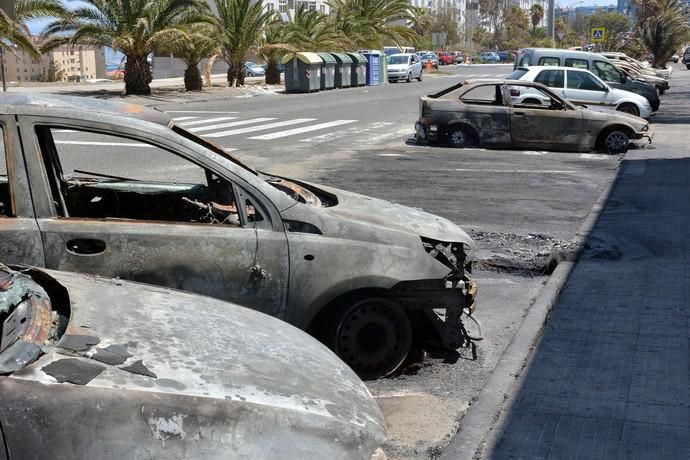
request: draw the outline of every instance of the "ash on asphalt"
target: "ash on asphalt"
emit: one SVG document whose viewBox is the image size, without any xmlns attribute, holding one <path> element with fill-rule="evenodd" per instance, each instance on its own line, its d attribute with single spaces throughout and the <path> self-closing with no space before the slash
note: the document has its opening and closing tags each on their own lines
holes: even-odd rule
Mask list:
<svg viewBox="0 0 690 460">
<path fill-rule="evenodd" d="M 492 270 L 497 272 L 529 277 L 550 275 L 561 261 L 573 261 L 582 247 L 574 241 L 560 240 L 538 233 L 518 234 L 503 232 L 488 232 L 471 229 L 470 234 L 480 247 L 473 258 L 473 266 L 485 270 Z"/>
</svg>

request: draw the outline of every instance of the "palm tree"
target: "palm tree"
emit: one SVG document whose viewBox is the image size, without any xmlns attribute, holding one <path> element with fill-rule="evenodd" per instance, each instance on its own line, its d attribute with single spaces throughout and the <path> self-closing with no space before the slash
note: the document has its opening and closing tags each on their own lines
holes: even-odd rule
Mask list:
<svg viewBox="0 0 690 460">
<path fill-rule="evenodd" d="M 244 64 L 246 55 L 249 50 L 258 45 L 263 29 L 271 19 L 272 15 L 262 4 L 262 2 L 253 0 L 214 0 L 218 16 L 216 22 L 221 42 L 222 54 L 228 65 L 227 78 L 229 86 L 239 86 L 244 84 Z"/>
<path fill-rule="evenodd" d="M 200 62 L 204 59 L 220 53 L 219 38 L 215 33 L 216 29 L 208 23 L 194 23 L 184 29 L 185 34 L 181 35 L 175 40 L 165 46 L 163 50 L 171 52 L 175 57 L 180 59 L 187 65 L 184 74 L 184 82 L 186 91 L 201 91 L 203 83 L 199 66 Z"/>
<path fill-rule="evenodd" d="M 329 20 L 329 16 L 314 10 L 310 10 L 303 7 L 299 7 L 286 27 L 286 41 L 296 49 L 303 51 L 315 51 L 326 49 L 337 51 L 344 50 L 347 39 L 334 22 Z"/>
<path fill-rule="evenodd" d="M 126 94 L 150 94 L 150 83 L 152 79 L 151 66 L 147 57 L 155 51 L 164 49 L 166 45 L 177 40 L 185 34 L 183 27 L 192 23 L 209 20 L 204 14 L 207 10 L 207 4 L 202 0 L 84 0 L 85 5 L 74 10 L 71 18 L 60 19 L 48 25 L 44 33 L 52 37 L 44 46 L 44 50 L 65 44 L 87 44 L 101 46 L 108 46 L 123 53 L 126 59 L 124 79 Z M 60 35 L 66 32 L 72 33 L 71 36 Z"/>
<path fill-rule="evenodd" d="M 544 10 L 543 6 L 535 3 L 530 9 L 530 18 L 532 26 L 532 30 L 535 31 L 537 27 L 543 18 L 544 16 Z"/>
<path fill-rule="evenodd" d="M 33 41 L 30 33 L 25 23 L 30 20 L 42 17 L 65 17 L 67 13 L 65 9 L 59 0 L 15 0 L 14 5 L 13 20 L 10 14 L 0 8 L 0 47 L 14 53 L 15 46 L 37 58 L 40 56 L 40 52 Z"/>
<path fill-rule="evenodd" d="M 640 32 L 639 40 L 651 54 L 653 67 L 663 67 L 676 50 L 688 40 L 690 33 L 687 19 L 683 14 L 681 3 L 677 0 L 639 0 L 638 5 L 638 17 Z"/>
<path fill-rule="evenodd" d="M 409 26 L 418 36 L 415 41 L 418 42 L 433 29 L 433 18 L 429 12 L 429 8 L 411 6 L 410 11 L 410 15 Z"/>
<path fill-rule="evenodd" d="M 267 65 L 265 79 L 266 84 L 280 84 L 280 71 L 278 66 L 281 59 L 286 52 L 296 50 L 286 41 L 287 31 L 287 25 L 282 19 L 278 13 L 274 12 L 265 27 L 263 35 L 260 39 L 259 45 L 257 49 L 258 53 Z"/>
<path fill-rule="evenodd" d="M 408 44 L 415 41 L 416 33 L 411 29 L 407 27 L 407 22 L 413 19 L 411 12 L 411 7 L 407 0 L 328 0 L 328 5 L 334 12 L 332 16 L 337 26 L 354 45 L 354 48 L 382 49 L 384 45 L 392 43 L 399 45 Z"/>
</svg>

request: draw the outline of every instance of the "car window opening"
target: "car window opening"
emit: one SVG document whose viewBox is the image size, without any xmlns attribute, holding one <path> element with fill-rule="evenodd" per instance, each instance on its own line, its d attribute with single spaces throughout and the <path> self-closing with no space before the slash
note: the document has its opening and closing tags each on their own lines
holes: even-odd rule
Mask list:
<svg viewBox="0 0 690 460">
<path fill-rule="evenodd" d="M 11 200 L 8 169 L 7 164 L 6 151 L 4 146 L 5 144 L 5 139 L 4 137 L 5 131 L 1 125 L 0 128 L 0 217 L 12 217 Z"/>
<path fill-rule="evenodd" d="M 180 223 L 198 223 L 239 226 L 241 219 L 236 203 L 233 185 L 214 173 L 174 153 L 152 144 L 141 142 L 133 143 L 120 137 L 92 131 L 79 131 L 79 138 L 85 140 L 72 143 L 62 142 L 54 136 L 59 134 L 58 130 L 52 127 L 40 126 L 36 130 L 53 196 L 53 201 L 59 217 L 175 222 Z M 133 156 L 147 159 L 146 165 L 133 169 L 129 167 Z M 101 144 L 114 144 L 118 146 L 107 149 Z"/>
</svg>

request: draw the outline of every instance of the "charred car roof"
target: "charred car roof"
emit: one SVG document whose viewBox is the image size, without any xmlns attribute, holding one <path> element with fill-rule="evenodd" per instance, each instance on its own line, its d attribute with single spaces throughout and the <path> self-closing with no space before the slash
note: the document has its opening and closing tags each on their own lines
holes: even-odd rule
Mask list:
<svg viewBox="0 0 690 460">
<path fill-rule="evenodd" d="M 37 95 L 22 93 L 5 95 L 0 102 L 0 114 L 49 115 L 59 115 L 64 116 L 66 111 L 79 112 L 82 117 L 84 112 L 97 113 L 114 116 L 122 116 L 138 120 L 150 122 L 166 126 L 171 126 L 171 120 L 168 115 L 156 109 L 148 108 L 140 105 L 116 101 L 109 101 L 91 98 L 72 96 Z"/>
</svg>

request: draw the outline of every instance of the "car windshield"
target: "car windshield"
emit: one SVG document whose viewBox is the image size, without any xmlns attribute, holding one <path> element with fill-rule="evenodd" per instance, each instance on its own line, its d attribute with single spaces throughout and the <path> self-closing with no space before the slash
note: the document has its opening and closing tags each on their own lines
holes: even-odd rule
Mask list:
<svg viewBox="0 0 690 460">
<path fill-rule="evenodd" d="M 527 69 L 517 69 L 507 76 L 506 79 L 511 80 L 519 80 L 523 75 L 527 73 Z"/>
<path fill-rule="evenodd" d="M 245 62 L 246 67 L 247 66 L 252 67 L 254 67 L 258 65 L 254 62 L 249 61 Z"/>
<path fill-rule="evenodd" d="M 388 63 L 391 64 L 407 64 L 410 57 L 406 56 L 401 56 L 393 55 L 388 58 Z"/>
</svg>

